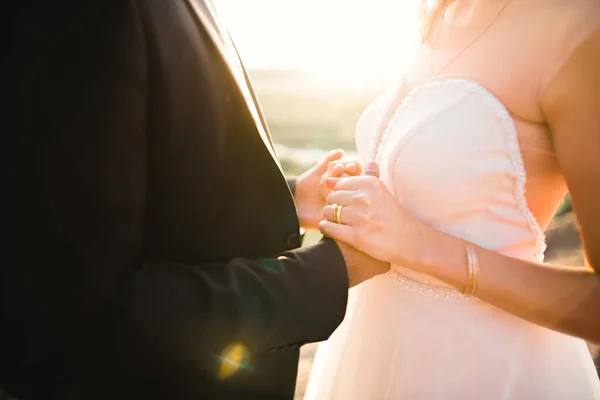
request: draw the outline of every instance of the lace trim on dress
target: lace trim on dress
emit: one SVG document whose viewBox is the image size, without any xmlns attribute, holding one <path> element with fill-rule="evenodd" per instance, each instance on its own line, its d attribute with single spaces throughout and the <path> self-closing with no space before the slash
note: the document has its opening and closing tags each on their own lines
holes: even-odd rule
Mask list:
<svg viewBox="0 0 600 400">
<path fill-rule="evenodd" d="M 535 246 L 531 261 L 543 262 L 546 248 L 546 239 L 543 231 L 529 207 L 526 196 L 526 184 L 527 178 L 518 138 L 518 133 L 509 112 L 499 99 L 485 87 L 474 81 L 466 79 L 446 78 L 423 83 L 412 88 L 396 109 L 381 135 L 374 135 L 370 150 L 369 159 L 377 160 L 382 147 L 390 134 L 391 128 L 394 121 L 403 111 L 414 94 L 419 90 L 434 88 L 446 84 L 457 84 L 467 86 L 468 88 L 483 94 L 483 100 L 489 109 L 495 110 L 507 139 L 508 155 L 516 174 L 516 180 L 514 189 L 515 197 L 519 210 L 527 222 L 531 231 L 535 237 Z M 471 301 L 480 302 L 477 298 L 466 296 L 452 288 L 443 288 L 432 286 L 415 281 L 398 272 L 392 270 L 385 275 L 395 283 L 410 291 L 432 298 L 451 301 Z M 380 127 L 385 122 L 381 120 Z"/>
<path fill-rule="evenodd" d="M 469 80 L 453 79 L 459 83 L 466 85 L 485 94 L 484 99 L 488 108 L 497 110 L 499 119 L 502 126 L 507 135 L 509 156 L 516 173 L 515 196 L 519 210 L 527 222 L 536 240 L 532 261 L 543 262 L 546 248 L 546 238 L 543 230 L 529 207 L 526 196 L 526 184 L 527 178 L 519 142 L 517 131 L 513 120 L 505 106 L 487 89 L 478 83 Z"/>
</svg>

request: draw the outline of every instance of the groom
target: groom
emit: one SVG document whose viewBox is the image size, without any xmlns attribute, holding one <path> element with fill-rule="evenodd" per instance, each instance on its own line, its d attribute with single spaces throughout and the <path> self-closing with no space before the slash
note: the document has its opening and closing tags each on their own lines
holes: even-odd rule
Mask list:
<svg viewBox="0 0 600 400">
<path fill-rule="evenodd" d="M 1 278 L 0 387 L 21 400 L 42 399 L 46 400 L 292 398 L 300 345 L 326 339 L 344 318 L 348 287 L 385 271 L 389 266 L 328 240 L 301 250 L 295 203 L 278 164 L 262 114 L 232 43 L 208 4 L 200 0 L 148 0 L 58 1 L 20 2 L 10 14 L 8 45 L 4 47 L 3 96 L 9 103 L 4 121 L 8 167 L 14 184 L 6 196 L 15 203 L 5 214 L 5 230 L 14 240 L 5 252 Z M 295 192 L 306 191 L 301 179 Z"/>
</svg>

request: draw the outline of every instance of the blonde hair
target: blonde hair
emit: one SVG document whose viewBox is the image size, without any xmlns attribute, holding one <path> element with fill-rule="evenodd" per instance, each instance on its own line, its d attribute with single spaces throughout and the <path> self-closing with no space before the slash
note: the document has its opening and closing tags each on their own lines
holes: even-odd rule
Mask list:
<svg viewBox="0 0 600 400">
<path fill-rule="evenodd" d="M 421 40 L 423 44 L 428 41 L 432 32 L 441 19 L 446 8 L 453 0 L 421 0 L 421 17 L 422 21 L 421 34 Z"/>
</svg>

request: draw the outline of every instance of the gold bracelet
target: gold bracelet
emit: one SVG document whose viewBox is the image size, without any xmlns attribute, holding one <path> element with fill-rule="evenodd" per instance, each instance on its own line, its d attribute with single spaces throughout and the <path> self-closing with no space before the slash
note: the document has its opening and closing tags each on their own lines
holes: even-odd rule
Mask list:
<svg viewBox="0 0 600 400">
<path fill-rule="evenodd" d="M 477 290 L 479 278 L 479 260 L 474 246 L 468 242 L 464 242 L 467 256 L 468 264 L 468 277 L 467 282 L 464 289 L 462 293 L 469 296 L 474 296 Z"/>
</svg>

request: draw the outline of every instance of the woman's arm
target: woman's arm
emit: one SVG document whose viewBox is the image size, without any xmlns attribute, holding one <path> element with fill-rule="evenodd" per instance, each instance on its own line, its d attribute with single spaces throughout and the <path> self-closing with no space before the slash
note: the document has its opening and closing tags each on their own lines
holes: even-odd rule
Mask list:
<svg viewBox="0 0 600 400">
<path fill-rule="evenodd" d="M 514 315 L 546 327 L 600 344 L 600 31 L 584 42 L 570 57 L 550 82 L 543 95 L 542 106 L 552 131 L 556 153 L 567 182 L 581 230 L 585 253 L 589 266 L 578 268 L 546 265 L 513 258 L 476 247 L 480 268 L 477 297 Z M 403 209 L 379 181 L 366 177 L 357 177 L 338 182 L 327 203 L 344 204 L 344 225 L 332 223 L 332 206 L 326 207 L 324 214 L 328 221 L 321 223 L 321 229 L 326 235 L 345 241 L 377 258 L 409 267 L 432 276 L 460 289 L 465 287 L 468 276 L 468 263 L 464 244 L 461 240 L 427 226 Z"/>
<path fill-rule="evenodd" d="M 584 338 L 592 342 L 600 343 L 600 275 L 591 268 L 579 268 L 540 264 L 507 256 L 478 247 L 476 248 L 480 269 L 477 297 L 514 315 L 549 328 Z M 435 248 L 429 247 L 430 251 L 424 252 L 411 267 L 454 286 L 460 290 L 465 287 L 468 275 L 467 260 L 464 243 L 459 239 L 432 229 L 427 233 L 428 243 L 435 243 Z"/>
</svg>

